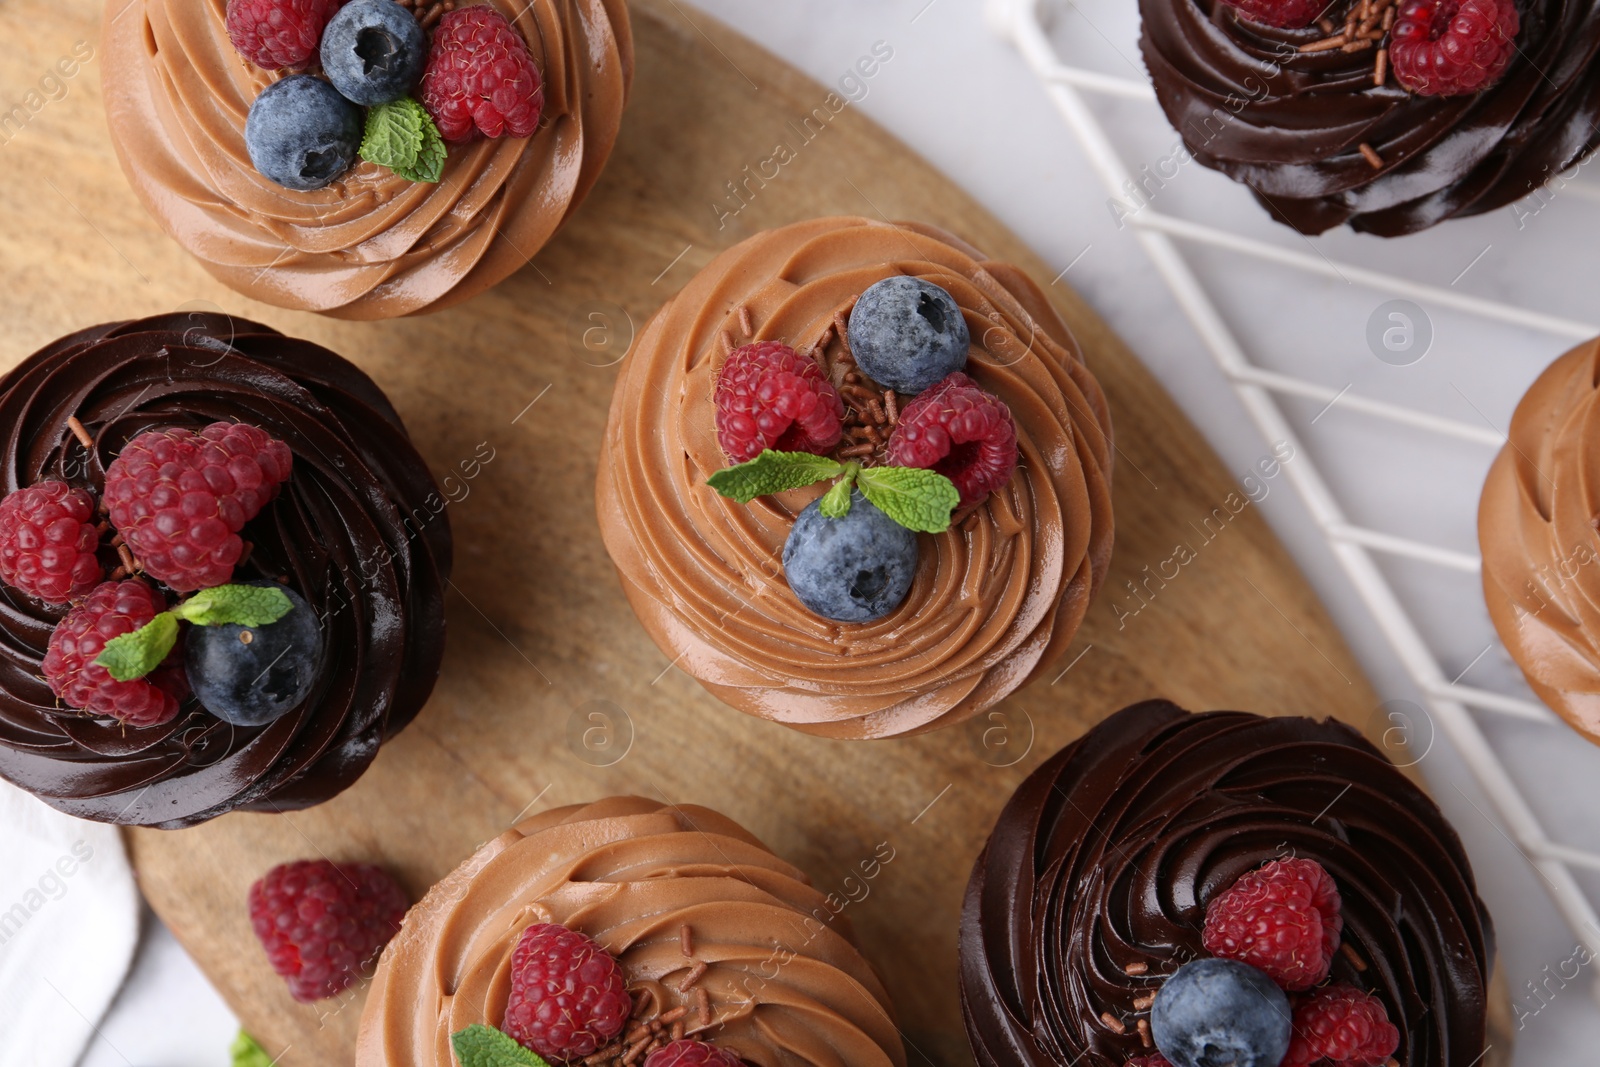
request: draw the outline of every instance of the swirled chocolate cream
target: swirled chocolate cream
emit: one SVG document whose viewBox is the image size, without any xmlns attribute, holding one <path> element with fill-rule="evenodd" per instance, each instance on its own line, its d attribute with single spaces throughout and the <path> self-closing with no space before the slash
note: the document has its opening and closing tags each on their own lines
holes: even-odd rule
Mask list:
<svg viewBox="0 0 1600 1067">
<path fill-rule="evenodd" d="M 1492 464 L 1481 497 L 1478 519 L 1485 600 L 1498 634 L 1537 696 L 1589 740 L 1600 742 L 1600 536 L 1600 509 L 1591 486 L 1600 441 L 1594 417 L 1600 406 L 1600 341 L 1589 341 L 1564 354 L 1540 375 L 1519 403 L 1511 420 L 1507 443 Z"/>
<path fill-rule="evenodd" d="M 782 861 L 734 821 L 698 806 L 669 806 L 637 797 L 615 797 L 535 815 L 481 848 L 416 904 L 381 957 L 363 1013 L 356 1067 L 455 1067 L 455 1063 L 526 1063 L 529 1049 L 551 1064 L 599 1067 L 904 1067 L 905 1054 L 882 983 L 854 945 L 845 917 L 833 914 L 802 872 Z"/>
<path fill-rule="evenodd" d="M 1434 802 L 1356 731 L 1337 722 L 1226 711 L 1191 714 L 1163 700 L 1122 709 L 1042 764 L 1018 789 L 1001 814 L 968 884 L 961 921 L 960 970 L 965 1024 L 980 1067 L 1237 1064 L 1241 1067 L 1470 1067 L 1484 1054 L 1493 933 L 1460 842 Z"/>
<path fill-rule="evenodd" d="M 831 738 L 882 738 L 944 727 L 996 703 L 1048 667 L 1070 642 L 1105 574 L 1112 548 L 1111 425 L 1105 399 L 1069 330 L 1037 286 L 1019 271 L 930 226 L 826 217 L 759 234 L 724 252 L 657 313 L 641 334 L 617 381 L 599 469 L 598 512 L 604 540 L 637 615 L 669 659 L 724 701 L 745 712 Z"/>
<path fill-rule="evenodd" d="M 1160 104 L 1183 140 L 1187 155 L 1244 183 L 1276 218 L 1310 235 L 1347 223 L 1357 230 L 1388 236 L 1414 233 L 1449 218 L 1490 212 L 1524 198 L 1584 158 L 1600 143 L 1600 8 L 1589 2 L 1529 3 L 1525 0 L 1141 0 L 1142 52 Z"/>
<path fill-rule="evenodd" d="M 631 32 L 624 0 L 445 1 L 439 0 L 121 0 L 106 6 L 104 92 L 111 138 L 129 182 L 156 221 L 215 277 L 245 295 L 278 306 L 354 319 L 387 318 L 451 306 L 484 291 L 525 265 L 575 210 L 597 179 L 614 143 L 634 66 Z"/>
<path fill-rule="evenodd" d="M 438 489 L 392 406 L 372 380 L 338 354 L 255 323 L 211 314 L 177 314 L 94 327 L 50 344 L 0 379 L 4 496 L 0 501 L 0 775 L 65 813 L 106 822 L 181 828 L 232 810 L 281 811 L 321 803 L 355 782 L 388 739 L 414 718 L 434 686 L 443 650 L 443 585 L 451 566 L 451 534 Z"/>
</svg>

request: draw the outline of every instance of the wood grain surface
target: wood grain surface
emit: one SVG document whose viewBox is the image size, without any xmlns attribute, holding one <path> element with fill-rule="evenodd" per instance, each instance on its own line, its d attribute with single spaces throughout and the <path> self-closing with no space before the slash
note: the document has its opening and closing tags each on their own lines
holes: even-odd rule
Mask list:
<svg viewBox="0 0 1600 1067">
<path fill-rule="evenodd" d="M 458 562 L 448 597 L 450 647 L 433 701 L 349 792 L 316 810 L 282 816 L 233 814 L 191 831 L 128 835 L 145 894 L 252 1030 L 285 1067 L 348 1063 L 360 1014 L 360 992 L 316 1008 L 293 1004 L 250 934 L 243 901 L 249 883 L 276 862 L 314 855 L 385 862 L 415 896 L 525 811 L 624 791 L 711 805 L 738 819 L 831 892 L 885 840 L 897 857 L 845 912 L 892 991 L 912 1062 L 968 1063 L 955 986 L 959 895 L 996 812 L 1030 767 L 1113 709 L 1158 694 L 1195 709 L 1228 707 L 1369 721 L 1376 699 L 1320 606 L 1249 499 L 1289 489 L 1273 456 L 1251 471 L 1227 471 L 1159 386 L 1087 306 L 980 207 L 836 95 L 675 0 L 642 0 L 634 6 L 638 73 L 616 154 L 588 204 L 531 265 L 490 293 L 440 315 L 376 324 L 343 323 L 248 302 L 215 282 L 156 228 L 127 189 L 107 139 L 99 92 L 99 4 L 93 0 L 8 0 L 8 24 L 25 28 L 0 51 L 0 97 L 27 112 L 0 127 L 7 195 L 0 199 L 0 365 L 9 366 L 57 336 L 93 323 L 191 307 L 224 309 L 321 342 L 357 361 L 387 390 L 450 496 Z M 764 227 L 835 212 L 932 221 L 1023 267 L 1049 288 L 1107 390 L 1116 425 L 1116 557 L 1106 586 L 1073 647 L 1051 673 L 982 719 L 926 737 L 863 744 L 817 740 L 725 709 L 667 661 L 635 622 L 602 547 L 592 510 L 596 455 L 618 362 L 650 313 L 719 250 Z M 783 146 L 777 177 L 760 177 Z M 874 76 L 893 77 L 893 57 Z"/>
</svg>

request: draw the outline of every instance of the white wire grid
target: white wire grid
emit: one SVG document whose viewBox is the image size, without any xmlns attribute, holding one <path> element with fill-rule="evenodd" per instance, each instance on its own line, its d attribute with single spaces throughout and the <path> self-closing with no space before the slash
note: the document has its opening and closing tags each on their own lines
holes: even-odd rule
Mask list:
<svg viewBox="0 0 1600 1067">
<path fill-rule="evenodd" d="M 1338 389 L 1253 363 L 1198 276 L 1185 246 L 1216 248 L 1270 265 L 1339 281 L 1545 334 L 1571 344 L 1600 334 L 1600 327 L 1325 257 L 1315 249 L 1305 252 L 1156 210 L 1146 203 L 1125 220 L 1266 441 L 1288 441 L 1296 446 L 1296 461 L 1283 467 L 1363 603 L 1425 698 L 1434 722 L 1452 742 L 1489 799 L 1519 851 L 1536 870 L 1561 915 L 1579 941 L 1600 954 L 1600 918 L 1573 871 L 1600 871 L 1600 854 L 1553 841 L 1485 734 L 1476 715 L 1508 716 L 1564 731 L 1567 727 L 1542 704 L 1451 680 L 1376 558 L 1385 554 L 1422 562 L 1458 574 L 1478 588 L 1479 556 L 1353 523 L 1286 416 L 1280 397 L 1300 398 L 1404 425 L 1444 439 L 1498 448 L 1505 438 L 1493 429 Z M 1134 176 L 1086 96 L 1147 103 L 1152 121 L 1166 125 L 1149 82 L 1141 78 L 1123 77 L 1064 62 L 1050 34 L 1049 20 L 1056 12 L 1053 0 L 988 0 L 992 28 L 1015 45 L 1076 138 L 1110 197 L 1122 196 Z M 1579 197 L 1596 198 L 1600 191 L 1575 182 L 1571 187 Z"/>
</svg>

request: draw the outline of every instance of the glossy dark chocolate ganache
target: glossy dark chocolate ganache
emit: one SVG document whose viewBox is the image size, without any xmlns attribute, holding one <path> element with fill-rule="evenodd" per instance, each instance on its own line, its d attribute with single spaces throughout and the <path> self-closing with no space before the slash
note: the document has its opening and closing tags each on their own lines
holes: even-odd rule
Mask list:
<svg viewBox="0 0 1600 1067">
<path fill-rule="evenodd" d="M 1293 1040 L 1281 1063 L 1327 1065 L 1344 1062 L 1312 1015 L 1351 1008 L 1376 1017 L 1374 1049 L 1349 1053 L 1348 1062 L 1428 1067 L 1468 1067 L 1485 1052 L 1487 990 L 1494 936 L 1461 843 L 1433 801 L 1355 730 L 1338 722 L 1224 711 L 1192 714 L 1166 701 L 1149 701 L 1122 710 L 1040 765 L 1009 800 L 976 864 L 966 893 L 960 933 L 961 990 L 966 1028 L 978 1063 L 984 1067 L 1110 1067 L 1161 1062 L 1163 986 L 1173 973 L 1226 956 L 1258 966 L 1285 990 L 1293 1012 Z M 1297 973 L 1287 976 L 1225 936 L 1230 917 L 1248 934 L 1273 892 L 1279 909 L 1262 922 L 1278 923 L 1294 901 L 1316 901 L 1324 927 L 1288 960 Z M 1298 898 L 1290 889 L 1307 870 L 1320 880 Z"/>
<path fill-rule="evenodd" d="M 1141 0 L 1143 55 L 1160 104 L 1194 159 L 1248 186 L 1275 217 L 1303 233 L 1315 234 L 1346 223 L 1357 230 L 1390 237 L 1417 232 L 1452 217 L 1475 215 L 1505 207 L 1549 183 L 1600 145 L 1600 7 L 1588 0 L 1338 0 L 1330 4 L 1297 0 Z M 1473 58 L 1448 67 L 1456 49 Z M 1451 77 L 1428 76 L 1443 65 Z"/>
<path fill-rule="evenodd" d="M 68 604 L 37 599 L 9 580 L 0 591 L 0 774 L 57 809 L 96 821 L 172 828 L 192 825 L 232 810 L 283 811 L 321 803 L 356 781 L 389 738 L 413 718 L 433 690 L 443 650 L 443 585 L 451 566 L 451 536 L 440 493 L 389 401 L 369 376 L 329 350 L 248 321 L 215 314 L 179 313 L 94 327 L 51 343 L 0 379 L 6 504 L 0 504 L 0 540 L 9 547 L 17 520 L 5 508 L 29 486 L 83 501 L 77 518 L 90 555 Z M 80 624 L 84 613 L 151 603 L 177 610 L 186 634 L 198 623 L 183 612 L 186 595 L 275 583 L 284 590 L 285 625 L 320 627 L 322 647 L 290 656 L 303 673 L 264 725 L 240 725 L 237 710 L 210 712 L 183 681 L 183 636 L 153 675 L 129 683 L 155 694 L 154 713 L 139 718 L 110 703 L 119 685 L 87 660 L 99 643 L 59 649 L 54 633 Z M 140 557 L 152 534 L 107 489 L 123 480 L 163 505 L 196 508 L 210 508 L 212 526 L 169 524 L 166 536 L 190 539 L 163 566 L 191 568 L 180 578 L 157 577 L 161 549 Z M 221 539 L 202 578 L 192 557 Z M 119 582 L 136 596 L 103 600 L 100 593 Z M 76 691 L 59 680 L 69 668 L 86 682 Z M 267 626 L 257 625 L 257 650 L 272 647 Z M 98 618 L 102 636 L 119 623 L 113 613 Z M 247 446 L 261 443 L 259 473 Z M 137 457 L 158 457 L 140 472 Z M 236 526 L 229 541 L 218 523 Z"/>
</svg>

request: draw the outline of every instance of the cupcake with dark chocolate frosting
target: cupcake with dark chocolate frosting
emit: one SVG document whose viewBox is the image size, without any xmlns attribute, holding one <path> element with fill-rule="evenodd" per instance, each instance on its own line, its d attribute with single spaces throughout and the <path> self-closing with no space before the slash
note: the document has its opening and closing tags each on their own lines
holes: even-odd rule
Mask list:
<svg viewBox="0 0 1600 1067">
<path fill-rule="evenodd" d="M 1067 1063 L 1104 1067 L 1161 1062 L 1190 1063 L 1196 1041 L 1260 1043 L 1261 1035 L 1216 1014 L 1214 1032 L 1203 1035 L 1174 1008 L 1192 990 L 1173 976 L 1200 971 L 1242 974 L 1268 991 L 1282 1011 L 1255 1021 L 1274 1047 L 1238 1063 L 1309 1065 L 1402 1063 L 1410 1067 L 1467 1067 L 1484 1053 L 1493 934 L 1460 841 L 1433 801 L 1354 730 L 1337 722 L 1233 712 L 1191 714 L 1165 701 L 1149 701 L 1120 711 L 1041 765 L 1010 799 L 976 865 L 966 894 L 961 931 L 961 987 L 967 1033 L 981 1067 L 1028 1067 Z"/>
<path fill-rule="evenodd" d="M 176 314 L 91 328 L 46 346 L 0 380 L 5 500 L 0 501 L 0 774 L 63 812 L 99 821 L 168 827 L 189 826 L 233 809 L 280 811 L 321 803 L 356 781 L 386 740 L 413 719 L 434 686 L 443 650 L 442 586 L 451 566 L 451 536 L 438 491 L 393 407 L 369 377 L 333 352 L 251 322 L 211 314 Z"/>
<path fill-rule="evenodd" d="M 1276 218 L 1309 235 L 1346 223 L 1356 230 L 1387 236 L 1414 233 L 1449 218 L 1492 212 L 1533 192 L 1600 145 L 1600 9 L 1587 2 L 1529 4 L 1511 0 L 1216 0 L 1141 0 L 1143 55 L 1161 105 L 1194 158 L 1248 186 Z"/>
</svg>

